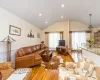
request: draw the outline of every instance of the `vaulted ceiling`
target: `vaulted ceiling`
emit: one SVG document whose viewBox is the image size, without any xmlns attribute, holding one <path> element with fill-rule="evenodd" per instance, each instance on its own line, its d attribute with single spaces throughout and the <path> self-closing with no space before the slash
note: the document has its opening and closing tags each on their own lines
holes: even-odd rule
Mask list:
<svg viewBox="0 0 100 80">
<path fill-rule="evenodd" d="M 45 28 L 50 25 L 58 21 L 62 21 L 73 20 L 81 22 L 85 24 L 89 24 L 89 14 L 92 13 L 92 22 L 93 26 L 99 26 L 100 24 L 100 0 L 0 0 L 0 6 L 12 13 L 29 22 L 37 27 L 42 28 L 40 29 Z M 63 3 L 64 7 L 61 6 Z M 62 18 L 60 17 L 63 16 Z M 40 17 L 39 15 L 40 13 Z"/>
</svg>

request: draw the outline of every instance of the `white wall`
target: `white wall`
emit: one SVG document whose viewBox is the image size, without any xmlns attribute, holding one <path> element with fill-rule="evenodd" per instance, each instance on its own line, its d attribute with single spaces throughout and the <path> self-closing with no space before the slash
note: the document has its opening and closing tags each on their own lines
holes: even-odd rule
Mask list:
<svg viewBox="0 0 100 80">
<path fill-rule="evenodd" d="M 42 39 L 41 40 L 45 41 L 45 32 L 52 32 L 63 31 L 64 32 L 63 36 L 65 37 L 63 37 L 65 41 L 66 39 L 66 45 L 68 45 L 69 41 L 69 22 L 57 22 L 55 23 L 50 26 L 49 26 L 42 31 Z"/>
<path fill-rule="evenodd" d="M 0 8 L 0 41 L 4 39 L 5 37 L 9 35 L 9 29 L 9 25 L 11 25 L 21 28 L 21 36 L 11 35 L 10 36 L 16 40 L 15 42 L 12 42 L 12 55 L 15 56 L 16 49 L 19 49 L 20 47 L 33 45 L 38 44 L 39 44 L 41 40 L 39 39 L 41 38 L 37 38 L 37 33 L 40 33 L 41 35 L 41 30 L 37 28 L 29 23 L 25 21 L 13 14 L 9 12 L 2 8 Z M 6 43 L 4 43 L 0 42 L 0 62 L 6 61 L 6 52 L 3 51 L 6 51 Z M 30 32 L 31 29 L 32 31 L 32 32 L 35 36 L 35 38 L 28 38 L 27 36 Z"/>
</svg>

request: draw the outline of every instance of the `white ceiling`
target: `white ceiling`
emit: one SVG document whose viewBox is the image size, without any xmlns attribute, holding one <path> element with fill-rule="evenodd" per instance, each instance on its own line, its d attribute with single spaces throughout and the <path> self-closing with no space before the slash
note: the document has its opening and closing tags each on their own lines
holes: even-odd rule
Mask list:
<svg viewBox="0 0 100 80">
<path fill-rule="evenodd" d="M 100 0 L 0 0 L 0 6 L 4 8 L 14 14 L 29 22 L 38 27 L 41 28 L 41 29 L 46 27 L 58 21 L 63 21 L 72 20 L 79 21 L 86 24 L 89 24 L 89 14 L 92 13 L 92 22 L 93 26 L 99 26 L 100 24 Z M 64 4 L 65 6 L 63 9 L 61 6 L 61 4 Z M 40 17 L 39 18 L 39 13 L 42 13 L 42 16 Z M 65 18 L 61 19 L 61 17 L 62 16 Z M 46 24 L 45 22 L 47 21 L 48 23 Z"/>
</svg>

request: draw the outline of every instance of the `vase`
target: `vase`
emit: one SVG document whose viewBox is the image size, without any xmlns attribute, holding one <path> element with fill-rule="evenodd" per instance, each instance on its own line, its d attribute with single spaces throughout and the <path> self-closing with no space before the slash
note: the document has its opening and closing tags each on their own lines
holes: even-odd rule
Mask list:
<svg viewBox="0 0 100 80">
<path fill-rule="evenodd" d="M 90 44 L 89 47 L 90 48 L 93 46 Z"/>
</svg>

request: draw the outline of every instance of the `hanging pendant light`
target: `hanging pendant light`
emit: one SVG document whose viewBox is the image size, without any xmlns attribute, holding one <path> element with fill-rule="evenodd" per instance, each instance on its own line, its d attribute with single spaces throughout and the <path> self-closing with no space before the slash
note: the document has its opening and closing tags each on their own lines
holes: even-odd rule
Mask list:
<svg viewBox="0 0 100 80">
<path fill-rule="evenodd" d="M 91 23 L 91 18 L 92 14 L 89 14 L 90 18 L 90 24 L 88 28 L 90 32 L 91 30 L 92 32 L 93 27 Z"/>
</svg>

